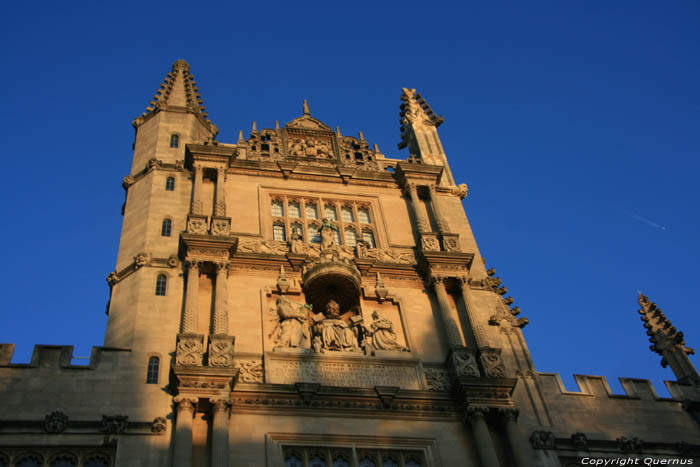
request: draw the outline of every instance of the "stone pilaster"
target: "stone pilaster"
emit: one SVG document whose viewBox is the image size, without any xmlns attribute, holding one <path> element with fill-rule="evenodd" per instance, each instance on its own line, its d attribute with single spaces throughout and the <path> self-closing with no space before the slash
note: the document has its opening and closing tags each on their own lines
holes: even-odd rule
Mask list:
<svg viewBox="0 0 700 467">
<path fill-rule="evenodd" d="M 420 209 L 419 205 L 419 201 L 416 184 L 412 182 L 406 184 L 404 192 L 409 197 L 414 215 L 416 219 L 418 229 L 421 234 L 425 233 L 429 231 L 427 220 Z"/>
<path fill-rule="evenodd" d="M 485 417 L 489 410 L 487 407 L 470 407 L 466 409 L 465 417 L 474 435 L 478 455 L 481 461 L 481 465 L 485 467 L 497 467 L 500 465 L 496 453 L 489 431 Z"/>
<path fill-rule="evenodd" d="M 229 449 L 229 416 L 231 401 L 227 399 L 219 398 L 217 399 L 210 399 L 210 403 L 212 407 L 212 416 L 213 420 L 212 425 L 211 462 L 211 467 L 229 467 L 228 457 Z"/>
<path fill-rule="evenodd" d="M 190 396 L 177 396 L 173 399 L 176 405 L 176 426 L 175 428 L 173 462 L 174 467 L 191 467 L 192 463 L 192 430 L 193 418 L 198 400 L 198 398 Z"/>
<path fill-rule="evenodd" d="M 528 448 L 525 443 L 525 439 L 517 423 L 519 413 L 518 409 L 512 408 L 499 408 L 498 411 L 504 426 L 508 443 L 515 462 L 515 467 L 527 467 L 533 464 Z"/>
<path fill-rule="evenodd" d="M 228 262 L 224 261 L 216 262 L 216 268 L 215 303 L 215 307 L 213 321 L 213 334 L 228 334 L 228 329 L 229 323 L 227 306 L 228 302 L 227 290 Z"/>
<path fill-rule="evenodd" d="M 438 300 L 439 310 L 444 324 L 449 346 L 452 349 L 465 347 L 464 346 L 459 330 L 456 314 L 451 305 L 449 299 L 445 286 L 443 277 L 432 277 L 431 279 L 432 285 Z"/>
<path fill-rule="evenodd" d="M 182 329 L 183 333 L 193 333 L 197 331 L 198 298 L 199 294 L 199 262 L 192 259 L 186 259 L 187 269 L 187 281 L 185 301 L 185 309 L 183 318 Z"/>
</svg>

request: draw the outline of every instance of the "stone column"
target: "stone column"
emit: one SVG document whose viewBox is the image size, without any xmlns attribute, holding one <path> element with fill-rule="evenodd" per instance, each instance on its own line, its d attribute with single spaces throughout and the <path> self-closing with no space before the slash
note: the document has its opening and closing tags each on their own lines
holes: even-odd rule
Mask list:
<svg viewBox="0 0 700 467">
<path fill-rule="evenodd" d="M 485 407 L 469 407 L 466 411 L 466 417 L 474 434 L 478 455 L 481 461 L 481 465 L 485 467 L 497 467 L 500 465 L 496 453 L 489 431 L 485 417 L 489 409 Z"/>
<path fill-rule="evenodd" d="M 440 313 L 445 327 L 449 345 L 451 349 L 464 347 L 460 333 L 459 328 L 455 314 L 451 306 L 444 282 L 445 278 L 441 277 L 432 277 L 431 281 L 438 300 Z"/>
<path fill-rule="evenodd" d="M 216 274 L 215 297 L 215 307 L 213 321 L 213 332 L 215 335 L 224 334 L 228 334 L 227 292 L 228 263 L 224 261 L 216 263 L 217 272 Z"/>
<path fill-rule="evenodd" d="M 450 232 L 448 223 L 446 219 L 442 214 L 441 209 L 439 205 L 436 187 L 434 184 L 430 184 L 429 187 L 430 196 L 432 209 L 435 216 L 439 232 L 443 234 Z"/>
<path fill-rule="evenodd" d="M 463 303 L 466 310 L 474 340 L 473 344 L 478 348 L 481 348 L 489 344 L 477 315 L 476 308 L 473 303 L 469 281 L 467 276 L 463 276 L 458 278 L 461 290 Z"/>
<path fill-rule="evenodd" d="M 419 207 L 419 200 L 417 192 L 417 188 L 416 184 L 411 182 L 406 184 L 405 189 L 405 194 L 410 198 L 411 204 L 414 214 L 417 223 L 418 229 L 421 234 L 429 231 L 427 221 L 424 216 Z"/>
<path fill-rule="evenodd" d="M 504 425 L 508 442 L 515 462 L 516 467 L 527 467 L 533 464 L 529 454 L 527 445 L 525 445 L 523 436 L 517 423 L 517 419 L 519 413 L 518 409 L 512 408 L 502 408 L 498 410 L 502 418 Z"/>
<path fill-rule="evenodd" d="M 191 467 L 192 463 L 192 426 L 195 407 L 198 400 L 196 397 L 186 396 L 178 396 L 173 400 L 176 404 L 176 421 L 174 445 L 173 464 L 174 467 Z"/>
<path fill-rule="evenodd" d="M 197 333 L 198 299 L 199 285 L 199 265 L 198 261 L 191 259 L 186 260 L 187 268 L 187 283 L 185 301 L 185 312 L 183 318 L 182 333 Z"/>
<path fill-rule="evenodd" d="M 192 170 L 193 174 L 193 187 L 191 207 L 191 214 L 202 214 L 203 207 L 202 206 L 201 195 L 203 179 L 203 167 L 199 164 L 193 164 Z"/>
<path fill-rule="evenodd" d="M 216 202 L 214 210 L 214 216 L 222 217 L 226 215 L 225 196 L 225 189 L 226 167 L 219 167 L 217 171 L 216 196 Z"/>
<path fill-rule="evenodd" d="M 211 467 L 229 467 L 228 459 L 229 447 L 229 417 L 230 401 L 227 399 L 210 399 L 213 415 L 211 454 Z"/>
</svg>

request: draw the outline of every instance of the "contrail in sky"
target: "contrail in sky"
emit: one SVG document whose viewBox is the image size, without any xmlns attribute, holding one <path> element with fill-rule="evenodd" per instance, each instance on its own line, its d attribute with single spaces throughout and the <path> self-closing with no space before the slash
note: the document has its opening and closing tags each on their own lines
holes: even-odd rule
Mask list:
<svg viewBox="0 0 700 467">
<path fill-rule="evenodd" d="M 670 230 L 669 228 L 652 221 L 644 217 L 626 210 L 625 209 L 625 213 L 631 217 L 637 220 L 646 224 L 657 228 L 661 230 L 666 231 Z"/>
</svg>

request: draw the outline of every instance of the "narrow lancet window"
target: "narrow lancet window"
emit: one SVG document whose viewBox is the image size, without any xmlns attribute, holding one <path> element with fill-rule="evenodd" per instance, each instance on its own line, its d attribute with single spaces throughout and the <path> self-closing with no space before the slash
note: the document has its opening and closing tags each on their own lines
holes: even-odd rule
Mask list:
<svg viewBox="0 0 700 467">
<path fill-rule="evenodd" d="M 170 140 L 170 148 L 178 148 L 179 146 L 179 135 L 175 134 L 172 134 Z"/>
<path fill-rule="evenodd" d="M 146 379 L 146 384 L 158 384 L 159 366 L 159 358 L 154 356 L 149 358 L 148 363 Z"/>
<path fill-rule="evenodd" d="M 172 223 L 173 222 L 169 219 L 164 219 L 162 223 L 161 234 L 161 236 L 168 237 L 171 235 Z"/>
<path fill-rule="evenodd" d="M 174 177 L 168 177 L 166 180 L 166 182 L 165 187 L 166 191 L 174 191 L 175 184 L 175 180 Z"/>
<path fill-rule="evenodd" d="M 161 274 L 162 275 L 158 275 L 156 282 L 155 295 L 160 296 L 165 296 L 166 294 L 167 279 L 165 275 Z"/>
</svg>

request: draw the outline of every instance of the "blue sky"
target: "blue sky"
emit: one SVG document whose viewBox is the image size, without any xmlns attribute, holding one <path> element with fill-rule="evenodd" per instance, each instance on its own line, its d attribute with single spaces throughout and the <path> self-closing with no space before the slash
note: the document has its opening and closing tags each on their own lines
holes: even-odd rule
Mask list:
<svg viewBox="0 0 700 467">
<path fill-rule="evenodd" d="M 141 113 L 176 58 L 189 61 L 212 120 L 220 127 L 219 141 L 235 142 L 239 128 L 248 132 L 254 119 L 261 129 L 300 115 L 302 99 L 308 99 L 314 116 L 350 135 L 361 131 L 389 157 L 408 157 L 397 149 L 400 88 L 417 88 L 446 123 L 438 129 L 456 178 L 471 188 L 464 204 L 482 252 L 531 322 L 524 332 L 539 371 L 558 371 L 572 389 L 572 373 L 603 374 L 619 393 L 618 376 L 650 378 L 663 395 L 662 380 L 674 378 L 650 350 L 637 312 L 636 293 L 639 289 L 660 305 L 691 346 L 700 347 L 700 326 L 694 312 L 700 272 L 700 190 L 696 181 L 700 163 L 700 3 L 695 1 L 439 2 L 266 3 L 261 8 L 250 2 L 218 4 L 123 2 L 108 7 L 97 2 L 10 4 L 1 20 L 3 73 L 0 77 L 5 176 L 0 191 L 5 204 L 2 243 L 0 342 L 17 342 L 15 362 L 28 362 L 33 343 L 73 344 L 82 357 L 102 343 L 108 288 L 104 278 L 115 266 L 124 194 L 120 184 L 130 167 L 133 118 Z"/>
</svg>

